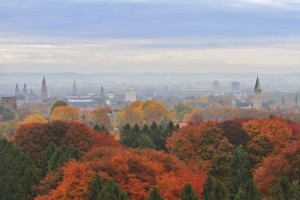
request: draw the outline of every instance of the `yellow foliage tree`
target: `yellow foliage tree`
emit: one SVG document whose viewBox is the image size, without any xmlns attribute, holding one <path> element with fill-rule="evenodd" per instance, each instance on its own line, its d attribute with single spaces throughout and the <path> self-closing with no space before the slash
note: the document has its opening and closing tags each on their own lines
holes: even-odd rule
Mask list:
<svg viewBox="0 0 300 200">
<path fill-rule="evenodd" d="M 23 120 L 22 124 L 35 123 L 45 123 L 49 121 L 46 119 L 46 118 L 39 114 L 33 114 L 27 117 Z"/>
<path fill-rule="evenodd" d="M 176 120 L 173 113 L 167 109 L 164 105 L 157 101 L 153 100 L 149 100 L 145 102 L 140 101 L 136 101 L 134 102 L 118 114 L 118 119 L 119 125 L 123 125 L 127 123 L 131 125 L 137 124 L 141 125 L 146 124 L 153 124 L 151 123 L 155 122 L 158 124 L 165 123 L 167 122 Z"/>
<path fill-rule="evenodd" d="M 77 108 L 70 106 L 58 106 L 60 107 L 56 107 L 51 115 L 50 119 L 53 121 L 55 120 L 72 121 L 77 121 L 81 119 L 81 113 Z"/>
</svg>

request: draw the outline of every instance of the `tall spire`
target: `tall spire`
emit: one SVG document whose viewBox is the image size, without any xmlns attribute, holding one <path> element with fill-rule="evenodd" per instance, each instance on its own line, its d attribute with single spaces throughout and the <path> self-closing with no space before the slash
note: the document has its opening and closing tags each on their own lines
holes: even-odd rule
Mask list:
<svg viewBox="0 0 300 200">
<path fill-rule="evenodd" d="M 25 82 L 23 90 L 23 96 L 26 97 L 27 95 L 27 86 Z"/>
<path fill-rule="evenodd" d="M 73 85 L 73 90 L 72 94 L 73 96 L 77 96 L 77 89 L 75 79 Z"/>
<path fill-rule="evenodd" d="M 254 88 L 254 92 L 257 93 L 261 93 L 262 91 L 260 83 L 258 76 L 257 77 L 256 82 Z"/>
<path fill-rule="evenodd" d="M 48 94 L 47 87 L 46 83 L 45 76 L 43 76 L 42 86 L 41 91 L 41 99 L 43 99 L 48 98 Z"/>
<path fill-rule="evenodd" d="M 15 92 L 15 96 L 19 96 L 19 91 L 18 84 L 16 84 Z"/>
</svg>

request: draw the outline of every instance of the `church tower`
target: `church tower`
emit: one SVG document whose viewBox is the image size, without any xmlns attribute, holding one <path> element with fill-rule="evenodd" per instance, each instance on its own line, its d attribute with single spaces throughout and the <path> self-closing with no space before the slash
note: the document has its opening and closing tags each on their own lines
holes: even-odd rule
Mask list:
<svg viewBox="0 0 300 200">
<path fill-rule="evenodd" d="M 77 96 L 77 89 L 75 80 L 74 79 L 73 88 L 72 95 L 75 96 Z"/>
<path fill-rule="evenodd" d="M 18 84 L 16 84 L 15 92 L 15 96 L 18 97 L 19 95 L 19 91 Z"/>
<path fill-rule="evenodd" d="M 43 77 L 42 85 L 41 92 L 41 99 L 43 99 L 48 98 L 48 94 L 46 82 L 45 77 Z"/>
<path fill-rule="evenodd" d="M 262 91 L 259 79 L 257 76 L 256 82 L 254 88 L 254 92 L 253 107 L 256 109 L 261 110 L 262 108 Z"/>
<path fill-rule="evenodd" d="M 23 96 L 26 97 L 27 97 L 28 93 L 27 90 L 27 86 L 25 82 L 23 90 Z"/>
</svg>

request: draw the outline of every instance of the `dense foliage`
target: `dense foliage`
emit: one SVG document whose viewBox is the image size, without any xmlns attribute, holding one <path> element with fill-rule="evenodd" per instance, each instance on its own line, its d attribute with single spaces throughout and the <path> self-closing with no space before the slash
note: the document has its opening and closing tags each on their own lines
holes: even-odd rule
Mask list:
<svg viewBox="0 0 300 200">
<path fill-rule="evenodd" d="M 25 199 L 29 198 L 32 194 L 31 187 L 37 182 L 38 178 L 38 174 L 33 164 L 29 158 L 28 158 L 19 150 L 11 143 L 4 139 L 0 140 L 0 200 L 14 200 Z"/>
</svg>

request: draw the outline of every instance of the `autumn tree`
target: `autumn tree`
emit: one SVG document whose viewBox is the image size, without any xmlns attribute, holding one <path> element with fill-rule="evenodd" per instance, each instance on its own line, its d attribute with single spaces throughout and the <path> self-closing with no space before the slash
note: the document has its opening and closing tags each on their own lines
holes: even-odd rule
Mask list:
<svg viewBox="0 0 300 200">
<path fill-rule="evenodd" d="M 263 192 L 265 196 L 271 196 L 272 188 L 275 187 L 277 181 L 280 177 L 284 176 L 293 182 L 300 180 L 299 168 L 300 154 L 300 141 L 295 141 L 290 143 L 286 144 L 287 147 L 283 149 L 276 155 L 270 155 L 263 159 L 261 166 L 256 169 L 254 174 L 254 178 L 257 185 L 259 189 Z"/>
<path fill-rule="evenodd" d="M 60 106 L 55 108 L 50 117 L 51 120 L 53 121 L 57 120 L 70 121 L 80 121 L 81 119 L 81 115 L 80 111 L 76 108 L 71 106 Z"/>
<path fill-rule="evenodd" d="M 204 120 L 203 112 L 198 108 L 193 108 L 191 112 L 192 113 L 189 113 L 185 115 L 183 120 L 184 122 L 195 123 L 200 122 Z"/>
<path fill-rule="evenodd" d="M 103 127 L 107 130 L 111 130 L 112 128 L 111 121 L 109 116 L 105 108 L 101 108 L 99 109 L 98 109 L 92 112 L 91 115 L 92 121 L 94 125 L 98 125 L 99 127 Z"/>
<path fill-rule="evenodd" d="M 119 125 L 123 126 L 128 123 L 132 126 L 136 124 L 143 125 L 145 124 L 150 125 L 154 122 L 158 124 L 165 124 L 174 119 L 174 114 L 170 111 L 163 105 L 159 102 L 154 100 L 149 100 L 145 102 L 137 101 L 136 101 L 127 107 L 122 111 L 118 113 L 118 119 Z"/>
<path fill-rule="evenodd" d="M 43 154 L 46 150 L 50 142 L 63 149 L 65 149 L 70 146 L 76 147 L 81 151 L 85 152 L 89 150 L 95 143 L 101 142 L 101 137 L 105 137 L 110 142 L 109 136 L 102 136 L 94 131 L 93 129 L 86 125 L 79 122 L 53 121 L 55 122 L 36 124 L 29 124 L 21 125 L 18 129 L 14 141 L 17 147 L 21 149 L 26 155 L 32 159 L 35 164 L 39 167 L 41 167 L 42 157 Z"/>
<path fill-rule="evenodd" d="M 186 184 L 185 184 L 184 188 L 180 195 L 180 199 L 183 200 L 199 200 L 199 199 L 195 193 L 194 192 L 190 184 L 188 183 Z"/>
<path fill-rule="evenodd" d="M 22 124 L 35 123 L 45 123 L 49 121 L 46 119 L 46 118 L 39 114 L 34 114 L 32 115 L 31 115 L 27 117 L 23 120 Z"/>
<path fill-rule="evenodd" d="M 37 182 L 38 178 L 38 174 L 31 160 L 27 157 L 18 149 L 11 143 L 4 139 L 0 140 L 0 161 L 1 159 L 0 166 L 0 199 L 26 199 L 32 195 L 31 187 Z"/>
<path fill-rule="evenodd" d="M 184 119 L 185 115 L 192 112 L 192 108 L 189 106 L 182 103 L 177 103 L 179 104 L 175 104 L 173 107 L 173 109 L 175 112 L 179 121 L 182 122 Z"/>
<path fill-rule="evenodd" d="M 57 101 L 52 105 L 51 110 L 51 115 L 55 109 L 60 106 L 69 106 L 68 103 L 67 103 L 64 101 Z"/>
</svg>

